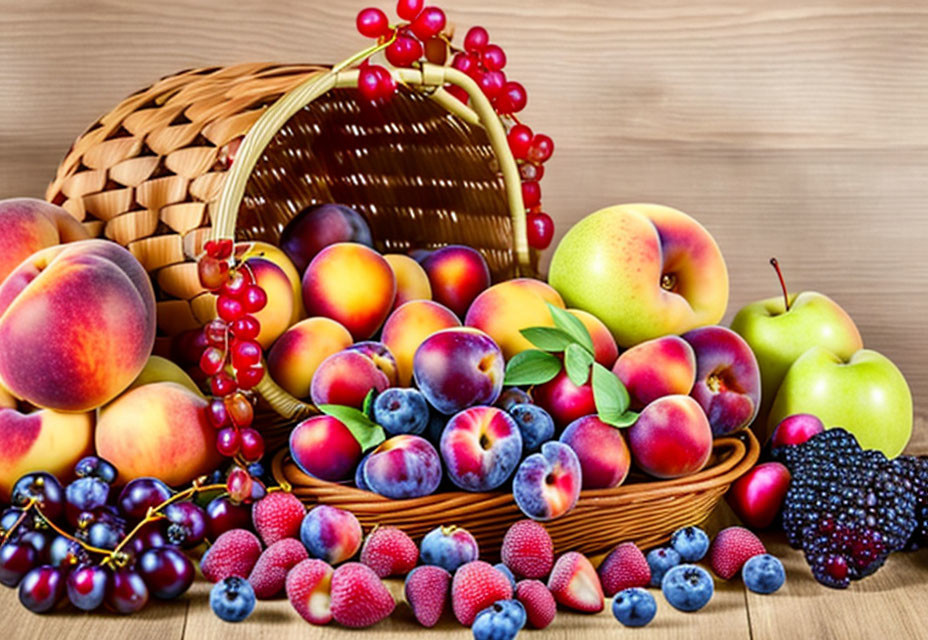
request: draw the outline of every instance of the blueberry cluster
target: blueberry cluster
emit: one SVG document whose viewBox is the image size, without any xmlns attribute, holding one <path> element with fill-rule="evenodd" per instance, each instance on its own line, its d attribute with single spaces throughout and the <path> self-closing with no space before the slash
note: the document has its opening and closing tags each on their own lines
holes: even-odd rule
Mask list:
<svg viewBox="0 0 928 640">
<path fill-rule="evenodd" d="M 836 427 L 814 436 L 803 444 L 780 447 L 772 455 L 790 469 L 792 480 L 783 508 L 783 526 L 791 545 L 802 549 L 816 579 L 824 585 L 836 588 L 846 588 L 850 582 L 870 575 L 881 567 L 890 553 L 906 548 L 917 527 L 917 511 L 923 483 L 912 479 L 924 476 L 924 469 L 916 469 L 910 460 L 903 458 L 888 460 L 881 451 L 862 449 L 851 433 Z"/>
</svg>

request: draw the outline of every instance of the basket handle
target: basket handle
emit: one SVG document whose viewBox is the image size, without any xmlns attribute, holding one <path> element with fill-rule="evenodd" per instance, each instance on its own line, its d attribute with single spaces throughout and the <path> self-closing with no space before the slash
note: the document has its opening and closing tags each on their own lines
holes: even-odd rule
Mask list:
<svg viewBox="0 0 928 640">
<path fill-rule="evenodd" d="M 396 68 L 391 71 L 404 84 L 436 89 L 430 94 L 433 99 L 463 120 L 473 124 L 481 124 L 485 130 L 502 172 L 513 226 L 514 248 L 518 271 L 528 274 L 532 273 L 531 256 L 528 244 L 526 216 L 521 190 L 521 180 L 516 162 L 509 148 L 505 131 L 501 121 L 487 98 L 474 80 L 457 69 L 426 63 L 419 68 Z M 264 150 L 281 128 L 301 109 L 334 88 L 357 87 L 359 73 L 357 69 L 337 71 L 336 69 L 314 75 L 282 96 L 261 115 L 245 136 L 234 161 L 227 172 L 213 222 L 211 239 L 234 239 L 237 215 L 249 177 Z M 473 110 L 441 88 L 448 83 L 460 87 L 468 94 Z"/>
</svg>

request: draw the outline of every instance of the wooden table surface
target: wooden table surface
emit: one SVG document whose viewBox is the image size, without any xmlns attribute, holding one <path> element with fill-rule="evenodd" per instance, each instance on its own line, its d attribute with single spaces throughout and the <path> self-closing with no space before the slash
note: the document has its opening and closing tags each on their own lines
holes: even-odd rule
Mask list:
<svg viewBox="0 0 928 640">
<path fill-rule="evenodd" d="M 655 201 L 679 207 L 700 219 L 718 239 L 731 269 L 731 316 L 742 304 L 778 292 L 766 258 L 778 255 L 794 290 L 814 289 L 830 294 L 854 316 L 867 344 L 895 359 L 909 380 L 920 411 L 928 409 L 928 343 L 923 336 L 928 304 L 928 262 L 924 258 L 928 229 L 928 117 L 928 4 L 921 0 L 576 0 L 447 0 L 441 3 L 458 25 L 484 24 L 509 54 L 508 73 L 529 88 L 526 123 L 553 136 L 558 147 L 543 183 L 544 201 L 562 233 L 584 214 L 614 202 Z M 335 63 L 366 45 L 353 29 L 355 11 L 370 1 L 275 0 L 0 0 L 0 197 L 40 196 L 73 138 L 126 95 L 171 72 L 195 66 L 265 60 Z M 659 617 L 639 638 L 817 638 L 926 637 L 925 603 L 928 554 L 897 555 L 875 576 L 843 593 L 820 588 L 811 578 L 800 556 L 772 538 L 769 548 L 784 557 L 790 579 L 782 592 L 765 598 L 746 593 L 739 583 L 725 584 L 705 611 L 687 616 L 673 611 L 659 598 Z M 187 599 L 152 607 L 131 619 L 61 614 L 37 618 L 20 607 L 11 591 L 0 590 L 4 636 L 11 638 L 159 638 L 347 638 L 337 628 L 312 629 L 297 619 L 285 602 L 262 605 L 249 625 L 223 625 L 209 613 L 205 585 L 199 584 Z M 608 638 L 622 631 L 609 613 L 591 617 L 563 613 L 543 638 Z M 366 637 L 469 637 L 449 621 L 427 634 L 413 625 L 407 609 Z M 919 451 L 928 451 L 924 423 L 915 435 Z"/>
</svg>

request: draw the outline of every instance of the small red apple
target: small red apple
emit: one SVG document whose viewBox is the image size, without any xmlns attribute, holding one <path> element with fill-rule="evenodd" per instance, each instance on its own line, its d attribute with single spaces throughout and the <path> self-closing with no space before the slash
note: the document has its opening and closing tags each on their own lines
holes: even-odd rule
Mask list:
<svg viewBox="0 0 928 640">
<path fill-rule="evenodd" d="M 733 483 L 726 496 L 726 500 L 738 517 L 748 526 L 754 529 L 762 529 L 771 525 L 780 511 L 791 481 L 791 474 L 783 464 L 776 462 L 768 462 L 756 466 Z"/>
<path fill-rule="evenodd" d="M 777 425 L 771 437 L 770 446 L 774 448 L 786 445 L 799 445 L 825 430 L 823 422 L 815 415 L 802 413 L 788 416 Z"/>
</svg>

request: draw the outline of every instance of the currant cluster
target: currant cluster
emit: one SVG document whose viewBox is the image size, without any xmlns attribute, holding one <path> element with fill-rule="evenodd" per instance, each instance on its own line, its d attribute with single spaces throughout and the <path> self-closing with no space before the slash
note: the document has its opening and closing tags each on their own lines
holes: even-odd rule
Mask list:
<svg viewBox="0 0 928 640">
<path fill-rule="evenodd" d="M 789 468 L 792 478 L 783 508 L 783 525 L 791 545 L 802 549 L 816 579 L 827 586 L 844 589 L 850 582 L 870 575 L 881 567 L 890 553 L 907 548 L 917 528 L 917 506 L 926 502 L 925 488 L 926 484 L 925 468 L 912 465 L 903 457 L 889 461 L 881 451 L 861 449 L 853 435 L 839 427 L 818 434 L 802 444 L 781 447 L 773 450 L 773 456 Z"/>
<path fill-rule="evenodd" d="M 250 519 L 249 504 L 267 494 L 263 484 L 235 465 L 225 484 L 198 484 L 177 494 L 157 478 L 132 479 L 119 493 L 110 491 L 118 473 L 109 462 L 93 456 L 82 459 L 75 467 L 76 479 L 65 487 L 52 475 L 41 471 L 20 477 L 11 492 L 11 506 L 0 515 L 0 584 L 19 589 L 19 601 L 34 613 L 48 612 L 66 599 L 79 610 L 92 611 L 102 606 L 125 615 L 142 609 L 152 597 L 169 601 L 187 592 L 196 575 L 193 563 L 184 552 L 231 529 L 246 526 Z M 205 509 L 192 500 L 203 491 L 227 491 L 213 499 Z"/>
<path fill-rule="evenodd" d="M 249 391 L 260 382 L 266 372 L 261 358 L 264 352 L 257 340 L 261 327 L 254 315 L 267 305 L 267 296 L 246 265 L 236 265 L 233 256 L 233 244 L 231 240 L 208 241 L 205 246 L 206 255 L 198 261 L 198 273 L 201 284 L 217 296 L 217 317 L 204 327 L 202 334 L 205 345 L 199 357 L 199 367 L 208 380 L 213 397 L 206 412 L 211 425 L 217 429 L 217 449 L 224 457 L 239 457 L 245 465 L 259 461 L 264 453 L 264 441 L 259 432 L 251 427 L 254 417 L 253 405 L 248 395 Z"/>
</svg>

